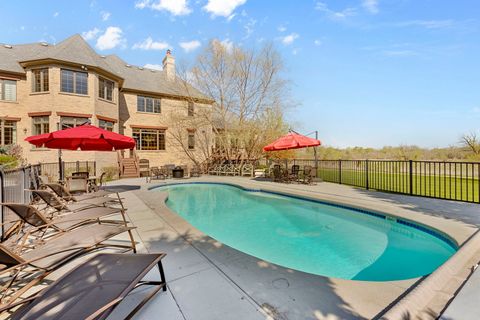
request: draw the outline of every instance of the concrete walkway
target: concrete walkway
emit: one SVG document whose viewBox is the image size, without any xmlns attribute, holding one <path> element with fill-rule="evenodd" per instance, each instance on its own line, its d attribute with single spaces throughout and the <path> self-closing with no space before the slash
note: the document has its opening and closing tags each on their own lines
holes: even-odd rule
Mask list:
<svg viewBox="0 0 480 320">
<path fill-rule="evenodd" d="M 128 191 L 121 193 L 129 210 L 128 215 L 137 229 L 137 234 L 146 251 L 167 253 L 164 264 L 168 282 L 168 291 L 157 295 L 138 315 L 139 319 L 306 319 L 369 319 L 378 314 L 418 280 L 378 282 L 352 281 L 322 277 L 284 268 L 258 259 L 223 245 L 194 228 L 164 205 L 165 195 L 157 191 L 149 191 L 148 188 L 165 182 L 157 181 L 147 184 L 144 179 L 130 179 L 112 182 L 108 187 Z M 479 205 L 371 192 L 342 185 L 323 183 L 314 186 L 282 185 L 236 177 L 204 177 L 196 180 L 238 183 L 250 187 L 275 189 L 300 195 L 372 209 L 401 216 L 434 226 L 450 235 L 459 243 L 464 242 L 480 224 Z M 143 295 L 140 291 L 118 309 L 110 319 L 114 319 L 127 307 Z M 181 180 L 187 182 L 195 180 Z"/>
</svg>

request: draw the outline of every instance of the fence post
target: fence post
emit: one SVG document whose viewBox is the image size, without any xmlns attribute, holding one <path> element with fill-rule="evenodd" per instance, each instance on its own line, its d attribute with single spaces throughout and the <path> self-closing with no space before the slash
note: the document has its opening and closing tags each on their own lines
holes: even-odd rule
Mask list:
<svg viewBox="0 0 480 320">
<path fill-rule="evenodd" d="M 339 161 L 339 184 L 342 184 L 342 161 L 341 159 L 337 160 Z"/>
<path fill-rule="evenodd" d="M 77 172 L 81 171 L 79 169 L 79 162 L 77 159 L 76 164 L 76 172 Z"/>
<path fill-rule="evenodd" d="M 365 160 L 365 164 L 366 180 L 366 189 L 369 190 L 369 160 L 367 159 Z"/>
<path fill-rule="evenodd" d="M 94 166 L 94 174 L 92 175 L 97 176 L 96 163 L 96 162 L 95 160 L 93 164 Z"/>
<path fill-rule="evenodd" d="M 413 160 L 409 160 L 409 192 L 411 196 L 413 193 Z"/>
</svg>

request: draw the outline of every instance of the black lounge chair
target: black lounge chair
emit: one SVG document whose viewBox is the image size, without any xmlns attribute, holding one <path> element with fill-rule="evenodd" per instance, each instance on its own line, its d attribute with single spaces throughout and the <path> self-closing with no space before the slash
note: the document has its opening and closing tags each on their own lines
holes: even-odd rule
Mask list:
<svg viewBox="0 0 480 320">
<path fill-rule="evenodd" d="M 39 293 L 18 303 L 25 305 L 12 315 L 11 320 L 30 319 L 67 319 L 71 320 L 82 319 L 105 319 L 114 309 L 131 291 L 140 286 L 147 285 L 155 286 L 137 306 L 122 318 L 129 319 L 145 305 L 160 289 L 166 290 L 166 282 L 161 261 L 165 254 L 99 254 L 78 266 L 64 275 Z M 160 281 L 141 281 L 154 266 L 158 266 L 160 275 Z"/>
</svg>

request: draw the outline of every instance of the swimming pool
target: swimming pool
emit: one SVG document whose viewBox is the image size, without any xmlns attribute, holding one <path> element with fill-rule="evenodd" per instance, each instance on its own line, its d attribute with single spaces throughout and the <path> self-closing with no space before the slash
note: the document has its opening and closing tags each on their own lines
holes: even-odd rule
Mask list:
<svg viewBox="0 0 480 320">
<path fill-rule="evenodd" d="M 253 192 L 231 185 L 207 183 L 189 183 L 163 186 L 155 189 L 168 192 L 167 206 L 204 233 L 229 246 L 258 258 L 287 268 L 329 277 L 357 280 L 384 281 L 408 279 L 426 275 L 432 272 L 456 252 L 457 248 L 449 239 L 430 229 L 399 219 L 386 218 L 381 214 L 265 192 Z"/>
</svg>

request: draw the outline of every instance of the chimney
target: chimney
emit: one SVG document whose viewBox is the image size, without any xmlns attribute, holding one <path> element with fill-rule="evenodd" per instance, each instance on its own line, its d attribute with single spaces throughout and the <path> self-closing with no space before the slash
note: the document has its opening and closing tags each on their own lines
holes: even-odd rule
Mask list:
<svg viewBox="0 0 480 320">
<path fill-rule="evenodd" d="M 171 51 L 172 50 L 168 49 L 164 58 L 162 62 L 163 62 L 163 70 L 168 80 L 173 81 L 175 80 L 175 58 L 171 55 Z"/>
</svg>

